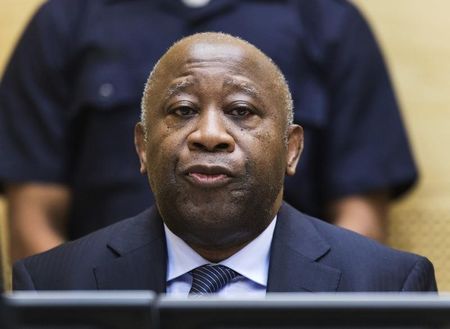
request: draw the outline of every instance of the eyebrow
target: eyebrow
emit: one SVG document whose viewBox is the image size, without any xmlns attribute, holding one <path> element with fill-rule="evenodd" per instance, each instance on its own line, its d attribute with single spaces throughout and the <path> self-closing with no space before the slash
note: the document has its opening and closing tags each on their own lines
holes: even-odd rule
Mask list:
<svg viewBox="0 0 450 329">
<path fill-rule="evenodd" d="M 230 87 L 237 90 L 242 91 L 252 97 L 258 98 L 260 97 L 260 93 L 257 89 L 252 83 L 239 79 L 231 77 L 226 77 L 224 80 L 224 87 Z"/>
<path fill-rule="evenodd" d="M 194 79 L 190 78 L 186 78 L 169 86 L 166 93 L 165 92 L 164 101 L 165 101 L 174 95 L 190 87 L 195 84 L 195 83 Z"/>
</svg>

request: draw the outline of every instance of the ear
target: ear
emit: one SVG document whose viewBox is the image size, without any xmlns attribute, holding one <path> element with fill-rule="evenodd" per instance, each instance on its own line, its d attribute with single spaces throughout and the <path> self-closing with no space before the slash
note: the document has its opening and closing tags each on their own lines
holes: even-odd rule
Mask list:
<svg viewBox="0 0 450 329">
<path fill-rule="evenodd" d="M 140 173 L 142 174 L 146 174 L 147 170 L 146 144 L 145 139 L 145 134 L 144 127 L 141 122 L 138 122 L 135 127 L 135 131 L 134 138 L 135 148 L 139 158 L 140 162 Z"/>
<path fill-rule="evenodd" d="M 304 138 L 303 129 L 300 125 L 292 124 L 288 129 L 287 154 L 287 158 L 286 175 L 290 176 L 294 175 L 296 171 L 296 167 L 303 149 L 303 140 Z"/>
</svg>

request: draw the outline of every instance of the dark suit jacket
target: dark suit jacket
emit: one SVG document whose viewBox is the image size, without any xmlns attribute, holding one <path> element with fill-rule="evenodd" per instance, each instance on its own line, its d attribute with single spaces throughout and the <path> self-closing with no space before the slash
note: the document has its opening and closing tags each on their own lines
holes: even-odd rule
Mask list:
<svg viewBox="0 0 450 329">
<path fill-rule="evenodd" d="M 397 251 L 381 245 L 352 232 L 336 227 L 301 213 L 284 203 L 279 212 L 271 249 L 268 285 L 268 292 L 323 292 L 346 291 L 421 291 L 436 290 L 433 266 L 427 259 L 413 254 Z M 14 290 L 70 290 L 141 289 L 152 290 L 159 293 L 165 291 L 166 266 L 167 252 L 162 220 L 154 206 L 143 213 L 41 254 L 17 262 L 14 267 Z"/>
</svg>

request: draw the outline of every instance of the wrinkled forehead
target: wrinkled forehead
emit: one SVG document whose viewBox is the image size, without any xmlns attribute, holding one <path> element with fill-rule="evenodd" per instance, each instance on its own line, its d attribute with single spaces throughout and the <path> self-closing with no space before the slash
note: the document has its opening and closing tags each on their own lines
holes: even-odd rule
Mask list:
<svg viewBox="0 0 450 329">
<path fill-rule="evenodd" d="M 194 42 L 178 45 L 164 56 L 156 72 L 160 78 L 172 79 L 183 75 L 192 68 L 200 68 L 202 67 L 226 69 L 247 77 L 252 80 L 259 81 L 268 75 L 272 69 L 269 61 L 249 46 L 238 43 L 202 42 Z"/>
</svg>

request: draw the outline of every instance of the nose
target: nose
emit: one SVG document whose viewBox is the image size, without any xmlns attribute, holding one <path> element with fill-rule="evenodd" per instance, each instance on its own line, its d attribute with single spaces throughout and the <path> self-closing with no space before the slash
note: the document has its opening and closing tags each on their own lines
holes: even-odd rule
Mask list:
<svg viewBox="0 0 450 329">
<path fill-rule="evenodd" d="M 187 138 L 189 150 L 198 150 L 212 152 L 233 152 L 235 147 L 235 140 L 227 131 L 222 112 L 215 109 L 209 109 L 200 114 L 195 129 Z"/>
</svg>

